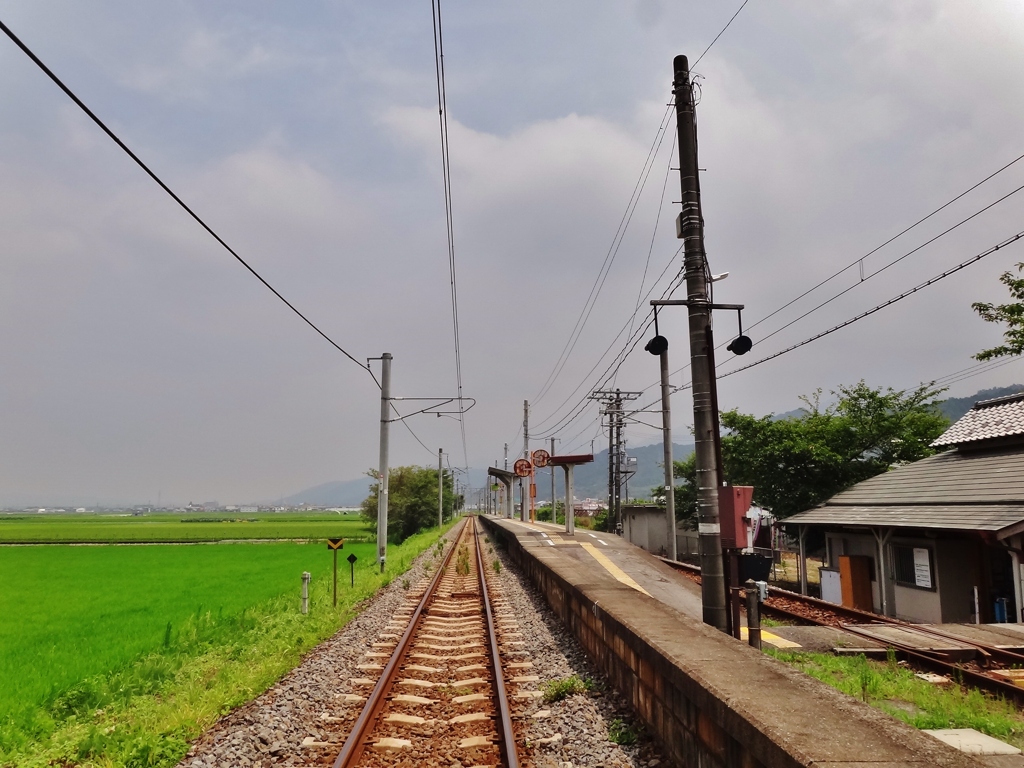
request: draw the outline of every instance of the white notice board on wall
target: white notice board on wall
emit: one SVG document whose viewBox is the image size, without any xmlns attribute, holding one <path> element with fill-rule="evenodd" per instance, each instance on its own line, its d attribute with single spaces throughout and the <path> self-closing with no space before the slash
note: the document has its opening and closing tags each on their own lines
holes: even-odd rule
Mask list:
<svg viewBox="0 0 1024 768">
<path fill-rule="evenodd" d="M 926 548 L 914 548 L 913 553 L 915 580 L 916 586 L 929 589 L 932 588 L 930 557 L 930 550 Z"/>
</svg>

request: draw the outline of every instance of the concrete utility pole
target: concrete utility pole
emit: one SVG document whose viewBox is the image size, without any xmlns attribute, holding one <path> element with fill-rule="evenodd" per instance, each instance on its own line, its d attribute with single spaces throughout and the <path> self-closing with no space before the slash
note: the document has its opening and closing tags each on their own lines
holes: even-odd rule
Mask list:
<svg viewBox="0 0 1024 768">
<path fill-rule="evenodd" d="M 442 448 L 438 448 L 438 455 L 439 495 L 439 513 L 438 520 L 439 528 L 443 526 L 443 491 Z"/>
<path fill-rule="evenodd" d="M 529 405 L 527 400 L 524 400 L 524 408 L 523 431 L 524 440 L 523 447 L 523 458 L 530 462 L 531 460 L 529 449 Z M 532 484 L 532 474 L 528 481 L 525 477 L 521 483 L 522 492 L 521 497 L 522 502 L 521 519 L 522 522 L 527 522 L 528 518 L 528 504 L 527 497 L 530 491 L 528 486 Z"/>
<path fill-rule="evenodd" d="M 676 536 L 675 506 L 674 499 L 674 479 L 673 470 L 674 466 L 671 421 L 670 396 L 671 391 L 667 342 L 664 349 L 660 354 L 661 388 L 663 424 L 663 452 L 665 487 L 666 515 L 668 546 L 668 557 L 672 560 L 676 560 L 678 556 Z"/>
<path fill-rule="evenodd" d="M 675 56 L 673 90 L 676 103 L 682 210 L 677 219 L 677 236 L 684 241 L 684 267 L 688 304 L 698 497 L 698 522 L 704 622 L 726 632 L 728 625 L 718 503 L 718 472 L 715 441 L 716 421 L 712 385 L 713 372 L 709 358 L 711 311 L 708 295 L 708 269 L 705 251 L 698 168 L 693 96 L 687 57 Z"/>
<path fill-rule="evenodd" d="M 555 471 L 554 465 L 550 465 L 551 479 L 552 524 L 557 524 L 556 503 L 556 498 L 555 494 L 556 490 Z M 555 438 L 550 438 L 550 455 L 555 456 Z"/>
<path fill-rule="evenodd" d="M 388 466 L 389 450 L 390 399 L 392 354 L 385 352 L 382 357 L 380 434 L 378 509 L 377 534 L 378 557 L 381 573 L 384 573 L 385 566 L 387 543 L 389 468 Z"/>
<path fill-rule="evenodd" d="M 613 522 L 615 518 L 615 496 L 614 455 L 616 451 L 615 434 L 615 419 L 614 400 L 609 402 L 605 410 L 608 415 L 609 445 L 608 452 L 608 516 Z"/>
<path fill-rule="evenodd" d="M 608 515 L 615 520 L 616 533 L 621 533 L 621 500 L 619 490 L 621 482 L 621 471 L 619 466 L 619 447 L 621 440 L 623 421 L 622 401 L 631 401 L 641 396 L 642 392 L 626 392 L 617 390 L 596 390 L 589 395 L 588 399 L 599 400 L 604 407 L 601 412 L 608 415 L 609 440 L 608 491 Z"/>
</svg>

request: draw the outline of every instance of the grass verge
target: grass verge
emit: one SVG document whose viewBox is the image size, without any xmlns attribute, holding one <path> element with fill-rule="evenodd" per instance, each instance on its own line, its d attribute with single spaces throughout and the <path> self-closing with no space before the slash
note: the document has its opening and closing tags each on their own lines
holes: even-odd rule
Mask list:
<svg viewBox="0 0 1024 768">
<path fill-rule="evenodd" d="M 361 610 L 361 603 L 408 568 L 415 557 L 438 539 L 437 529 L 417 535 L 389 551 L 387 570 L 340 596 L 338 610 L 331 607 L 330 583 L 326 575 L 311 584 L 310 613 L 302 616 L 293 595 L 271 599 L 234 616 L 195 615 L 170 637 L 166 646 L 107 673 L 82 680 L 29 710 L 24 710 L 0 723 L 0 765 L 30 768 L 55 765 L 106 768 L 132 768 L 172 766 L 186 753 L 189 744 L 221 715 L 259 695 L 299 662 L 307 651 L 336 632 Z"/>
<path fill-rule="evenodd" d="M 971 728 L 1024 749 L 1024 718 L 1012 702 L 995 698 L 973 689 L 966 689 L 954 683 L 940 687 L 916 677 L 912 671 L 896 661 L 892 654 L 887 662 L 867 660 L 864 656 L 835 656 L 830 654 L 788 653 L 768 649 L 766 653 L 843 692 L 862 700 L 919 729 Z"/>
</svg>

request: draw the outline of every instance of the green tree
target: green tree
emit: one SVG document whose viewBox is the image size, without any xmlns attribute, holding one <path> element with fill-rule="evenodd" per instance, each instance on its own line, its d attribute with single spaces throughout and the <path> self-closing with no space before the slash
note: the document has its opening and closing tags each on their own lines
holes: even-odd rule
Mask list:
<svg viewBox="0 0 1024 768">
<path fill-rule="evenodd" d="M 438 516 L 438 469 L 413 466 L 402 466 L 389 469 L 388 496 L 388 539 L 390 543 L 400 543 L 413 534 L 436 525 Z M 370 488 L 370 494 L 361 504 L 362 516 L 374 532 L 377 527 L 377 513 L 379 490 L 379 471 L 371 470 L 366 473 L 376 481 Z M 455 509 L 461 508 L 462 499 L 454 494 L 452 473 L 445 471 L 443 475 L 443 506 L 445 519 L 449 518 Z"/>
<path fill-rule="evenodd" d="M 943 390 L 927 385 L 905 391 L 869 387 L 862 381 L 851 387 L 841 387 L 832 393 L 838 402 L 822 408 L 820 390 L 802 399 L 806 406 L 800 417 L 779 419 L 771 415 L 759 418 L 732 410 L 721 414 L 723 464 L 727 480 L 733 485 L 753 485 L 755 502 L 772 510 L 780 519 L 812 507 L 856 483 L 883 472 L 895 465 L 916 461 L 935 452 L 929 445 L 947 428 L 949 421 L 937 411 L 937 397 Z M 696 520 L 696 459 L 674 462 L 674 476 L 684 482 L 676 488 L 676 509 L 679 520 Z"/>
<path fill-rule="evenodd" d="M 1005 323 L 1007 327 L 1004 333 L 1004 344 L 983 351 L 973 356 L 977 360 L 982 361 L 1005 356 L 1024 355 L 1024 277 L 1015 278 L 1011 272 L 1007 271 L 1001 275 L 1000 281 L 1008 287 L 1012 298 L 1017 300 L 1013 303 L 998 305 L 977 302 L 972 304 L 972 308 L 987 322 Z M 1016 264 L 1018 272 L 1024 273 L 1024 262 Z"/>
</svg>

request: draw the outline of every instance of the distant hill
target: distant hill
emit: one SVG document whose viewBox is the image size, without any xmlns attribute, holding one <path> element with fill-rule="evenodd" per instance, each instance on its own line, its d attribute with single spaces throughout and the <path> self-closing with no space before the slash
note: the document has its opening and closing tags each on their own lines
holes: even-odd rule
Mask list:
<svg viewBox="0 0 1024 768">
<path fill-rule="evenodd" d="M 638 498 L 648 497 L 651 489 L 664 484 L 662 443 L 632 448 L 627 447 L 627 454 L 637 458 L 637 473 L 627 481 L 629 497 Z M 608 449 L 596 454 L 593 463 L 579 466 L 574 473 L 574 490 L 576 498 L 590 498 L 603 499 L 607 497 L 608 472 Z M 694 451 L 694 446 L 673 444 L 673 460 L 681 460 L 686 458 Z M 550 481 L 544 476 L 538 479 L 538 497 L 547 500 L 550 495 Z M 557 476 L 558 494 L 562 493 L 561 470 Z"/>
<path fill-rule="evenodd" d="M 982 390 L 969 397 L 957 398 L 950 398 L 942 402 L 939 407 L 940 411 L 952 422 L 956 421 L 968 412 L 976 402 L 1024 392 L 1024 385 L 1015 384 L 1007 387 L 994 388 Z"/>
<path fill-rule="evenodd" d="M 970 396 L 958 398 L 950 398 L 939 403 L 939 411 L 953 423 L 968 412 L 976 402 L 1024 392 L 1024 385 L 1016 384 L 1005 387 L 993 388 L 981 390 Z M 792 418 L 799 418 L 807 413 L 806 408 L 800 408 L 774 415 L 775 420 L 780 420 Z"/>
<path fill-rule="evenodd" d="M 326 482 L 282 499 L 285 504 L 296 505 L 305 503 L 310 505 L 356 507 L 369 495 L 370 477 L 364 477 L 354 480 Z M 629 495 L 634 498 L 647 496 L 651 489 L 663 484 L 662 449 L 660 442 L 651 445 L 629 448 L 628 454 L 638 459 L 637 473 L 628 481 Z M 574 474 L 575 493 L 578 498 L 593 498 L 602 499 L 607 498 L 608 450 L 596 453 L 594 463 L 578 466 Z M 1006 387 L 986 389 L 967 397 L 948 399 L 939 404 L 940 411 L 953 422 L 959 419 L 978 401 L 999 397 L 1024 391 L 1024 385 L 1013 385 Z M 546 470 L 541 470 L 537 476 L 538 499 L 547 501 L 550 494 L 550 480 Z M 479 489 L 486 483 L 486 470 L 472 468 L 469 474 L 469 483 Z M 694 451 L 694 446 L 675 444 L 674 459 L 681 460 L 686 458 Z M 775 415 L 775 419 L 798 418 L 806 413 L 803 408 Z M 557 493 L 562 494 L 562 472 L 557 473 Z"/>
<path fill-rule="evenodd" d="M 369 489 L 373 480 L 369 477 L 363 477 L 355 480 L 327 482 L 304 490 L 283 499 L 283 504 L 296 506 L 302 504 L 332 507 L 356 507 L 369 496 Z"/>
</svg>

